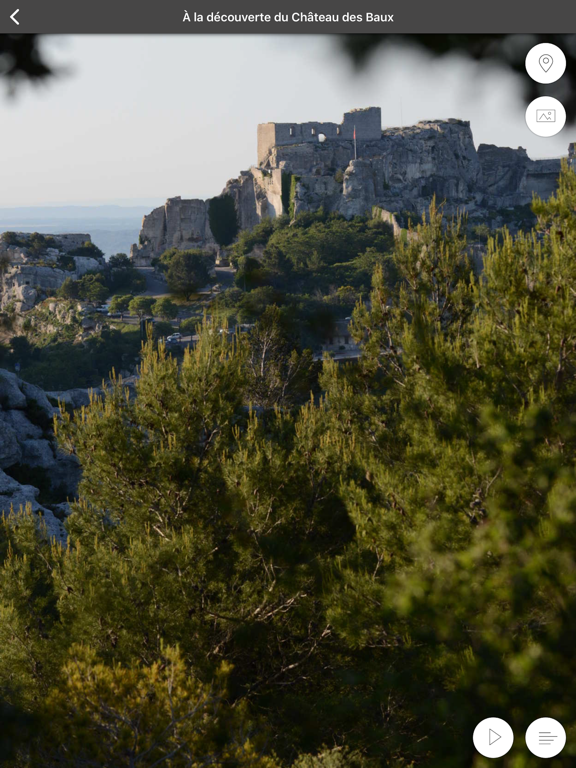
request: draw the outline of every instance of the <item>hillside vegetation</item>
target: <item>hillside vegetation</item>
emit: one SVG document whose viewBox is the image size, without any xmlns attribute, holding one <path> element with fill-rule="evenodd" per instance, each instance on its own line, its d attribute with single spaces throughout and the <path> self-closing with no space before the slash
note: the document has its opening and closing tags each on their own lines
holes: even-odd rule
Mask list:
<svg viewBox="0 0 576 768">
<path fill-rule="evenodd" d="M 68 527 L 68 548 L 48 543 L 25 511 L 0 526 L 0 743 L 8 766 L 129 766 L 301 768 L 481 768 L 488 763 L 473 750 L 472 728 L 487 715 L 505 717 L 519 736 L 502 765 L 524 768 L 540 766 L 519 737 L 534 718 L 546 715 L 560 720 L 568 733 L 568 745 L 553 765 L 568 768 L 575 762 L 576 513 L 576 174 L 565 169 L 555 198 L 535 201 L 536 230 L 490 241 L 481 276 L 472 271 L 462 222 L 444 221 L 433 205 L 425 221 L 386 253 L 379 226 L 363 221 L 351 228 L 329 219 L 291 233 L 282 223 L 265 236 L 263 270 L 286 259 L 299 282 L 319 227 L 334 227 L 335 239 L 316 249 L 322 263 L 343 261 L 331 250 L 352 234 L 377 253 L 368 304 L 358 303 L 353 316 L 354 333 L 364 352 L 358 365 L 340 367 L 326 359 L 320 377 L 321 397 L 264 402 L 253 410 L 249 340 L 222 334 L 206 319 L 196 347 L 186 352 L 181 364 L 150 340 L 144 350 L 136 398 L 127 398 L 120 381 L 89 407 L 55 423 L 59 444 L 79 457 L 84 474 Z M 283 318 L 271 309 L 259 332 L 262 345 Z M 355 243 L 347 252 L 352 261 L 360 251 Z M 249 247 L 242 235 L 237 258 Z"/>
</svg>

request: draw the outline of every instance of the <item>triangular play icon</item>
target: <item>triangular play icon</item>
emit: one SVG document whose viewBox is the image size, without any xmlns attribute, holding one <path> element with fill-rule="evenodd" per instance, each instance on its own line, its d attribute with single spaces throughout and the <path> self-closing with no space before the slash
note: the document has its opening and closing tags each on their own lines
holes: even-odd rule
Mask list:
<svg viewBox="0 0 576 768">
<path fill-rule="evenodd" d="M 492 745 L 502 737 L 496 732 L 491 729 L 489 729 L 489 745 Z"/>
</svg>

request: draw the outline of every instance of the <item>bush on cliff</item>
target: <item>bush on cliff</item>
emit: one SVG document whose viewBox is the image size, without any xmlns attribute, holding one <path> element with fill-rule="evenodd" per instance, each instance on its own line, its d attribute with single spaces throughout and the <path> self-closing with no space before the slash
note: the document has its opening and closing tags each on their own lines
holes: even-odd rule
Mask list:
<svg viewBox="0 0 576 768">
<path fill-rule="evenodd" d="M 72 256 L 89 257 L 97 259 L 103 259 L 104 255 L 102 251 L 95 244 L 90 241 L 85 241 L 82 245 L 68 251 L 68 255 Z"/>
</svg>

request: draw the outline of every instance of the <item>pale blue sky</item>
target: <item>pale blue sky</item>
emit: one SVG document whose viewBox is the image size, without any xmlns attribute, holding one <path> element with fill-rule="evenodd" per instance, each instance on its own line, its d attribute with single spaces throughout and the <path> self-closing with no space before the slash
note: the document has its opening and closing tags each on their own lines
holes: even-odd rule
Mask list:
<svg viewBox="0 0 576 768">
<path fill-rule="evenodd" d="M 13 99 L 0 92 L 0 207 L 118 202 L 157 204 L 170 196 L 205 197 L 220 193 L 227 181 L 256 161 L 256 124 L 269 121 L 341 120 L 343 112 L 355 107 L 381 106 L 384 125 L 412 124 L 418 120 L 455 117 L 470 120 L 476 144 L 484 142 L 526 148 L 532 158 L 565 155 L 569 141 L 576 140 L 575 129 L 566 129 L 558 136 L 547 140 L 532 135 L 525 124 L 519 83 L 514 75 L 496 69 L 484 70 L 458 58 L 431 62 L 426 56 L 398 49 L 381 52 L 368 68 L 358 75 L 337 47 L 337 39 L 330 36 L 189 36 L 79 36 L 47 38 L 44 44 L 50 60 L 62 69 L 61 76 L 40 87 L 24 86 Z"/>
</svg>

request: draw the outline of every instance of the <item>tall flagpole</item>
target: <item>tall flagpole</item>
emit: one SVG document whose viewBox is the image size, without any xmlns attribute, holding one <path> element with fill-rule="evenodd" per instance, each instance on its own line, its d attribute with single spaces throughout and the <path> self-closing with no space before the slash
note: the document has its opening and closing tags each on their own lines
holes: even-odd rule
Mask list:
<svg viewBox="0 0 576 768">
<path fill-rule="evenodd" d="M 356 132 L 356 128 L 354 124 L 354 135 L 353 133 L 354 139 L 354 145 L 355 161 L 357 158 L 357 149 Z"/>
</svg>

